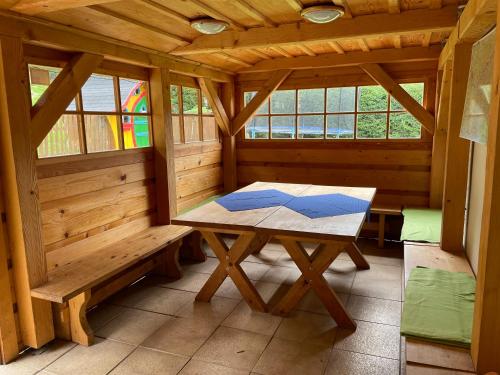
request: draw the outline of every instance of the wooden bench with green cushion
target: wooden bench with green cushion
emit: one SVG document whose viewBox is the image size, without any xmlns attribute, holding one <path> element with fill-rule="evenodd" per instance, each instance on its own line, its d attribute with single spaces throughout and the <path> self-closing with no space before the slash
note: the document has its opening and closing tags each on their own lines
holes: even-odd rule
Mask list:
<svg viewBox="0 0 500 375">
<path fill-rule="evenodd" d="M 405 208 L 402 213 L 404 217 L 403 226 L 401 233 L 401 240 L 404 241 L 421 242 L 436 243 L 440 243 L 442 216 L 442 211 L 437 209 L 421 208 Z"/>
<path fill-rule="evenodd" d="M 104 241 L 102 247 L 96 246 L 91 251 L 83 248 L 84 242 L 80 245 L 83 255 L 65 259 L 61 257 L 61 262 L 48 271 L 48 283 L 31 290 L 32 297 L 53 302 L 54 309 L 54 323 L 57 336 L 84 345 L 91 345 L 93 341 L 93 333 L 88 324 L 86 317 L 87 307 L 97 303 L 108 296 L 154 269 L 160 269 L 165 276 L 177 278 L 181 275 L 178 262 L 178 252 L 183 238 L 194 231 L 191 227 L 172 225 L 156 225 L 124 238 L 117 237 L 114 242 Z M 64 254 L 64 247 L 58 252 Z M 95 289 L 97 294 L 92 295 Z"/>
</svg>

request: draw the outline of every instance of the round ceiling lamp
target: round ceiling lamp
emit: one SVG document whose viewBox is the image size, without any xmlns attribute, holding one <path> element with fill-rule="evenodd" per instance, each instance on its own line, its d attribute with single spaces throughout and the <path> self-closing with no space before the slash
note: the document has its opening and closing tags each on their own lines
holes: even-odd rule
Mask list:
<svg viewBox="0 0 500 375">
<path fill-rule="evenodd" d="M 322 24 L 331 22 L 339 18 L 344 15 L 344 9 L 338 6 L 322 5 L 317 6 L 313 6 L 306 8 L 301 11 L 301 17 L 313 23 Z"/>
<path fill-rule="evenodd" d="M 229 25 L 227 22 L 210 18 L 205 18 L 201 19 L 198 19 L 191 22 L 191 27 L 203 34 L 217 34 L 225 30 Z"/>
</svg>

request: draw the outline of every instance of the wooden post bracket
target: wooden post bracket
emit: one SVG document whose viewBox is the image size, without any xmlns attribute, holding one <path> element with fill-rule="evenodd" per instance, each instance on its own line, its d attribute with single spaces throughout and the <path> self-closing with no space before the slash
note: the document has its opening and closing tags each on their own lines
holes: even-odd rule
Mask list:
<svg viewBox="0 0 500 375">
<path fill-rule="evenodd" d="M 203 93 L 207 98 L 214 113 L 217 123 L 221 129 L 224 136 L 227 136 L 231 134 L 231 125 L 229 117 L 226 112 L 226 111 L 218 94 L 216 87 L 211 79 L 207 78 L 198 78 L 198 82 L 201 89 Z"/>
<path fill-rule="evenodd" d="M 31 136 L 34 147 L 38 147 L 47 135 L 90 76 L 102 61 L 103 56 L 86 53 L 80 53 L 73 57 L 50 85 L 31 110 Z"/>
<path fill-rule="evenodd" d="M 394 97 L 405 109 L 417 119 L 430 134 L 434 134 L 435 124 L 435 117 L 407 93 L 398 83 L 393 80 L 379 64 L 361 64 L 360 67 L 379 84 L 386 89 L 388 93 Z"/>
</svg>

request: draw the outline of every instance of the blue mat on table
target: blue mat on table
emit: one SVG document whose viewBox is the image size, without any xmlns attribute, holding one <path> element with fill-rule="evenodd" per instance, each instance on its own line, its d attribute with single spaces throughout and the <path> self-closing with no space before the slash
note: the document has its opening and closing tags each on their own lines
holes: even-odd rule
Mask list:
<svg viewBox="0 0 500 375">
<path fill-rule="evenodd" d="M 344 215 L 369 212 L 370 206 L 370 202 L 362 199 L 352 197 L 342 194 L 337 193 L 335 194 L 331 194 L 297 197 L 283 205 L 286 207 L 306 216 L 313 219 L 318 218 Z"/>
<path fill-rule="evenodd" d="M 230 211 L 240 211 L 271 207 L 282 206 L 296 197 L 282 192 L 275 189 L 266 190 L 232 193 L 216 200 L 216 202 L 225 208 Z"/>
</svg>

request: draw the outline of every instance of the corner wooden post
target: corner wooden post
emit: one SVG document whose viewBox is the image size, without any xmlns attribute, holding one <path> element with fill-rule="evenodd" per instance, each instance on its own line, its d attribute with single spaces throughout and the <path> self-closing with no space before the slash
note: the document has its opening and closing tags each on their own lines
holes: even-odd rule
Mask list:
<svg viewBox="0 0 500 375">
<path fill-rule="evenodd" d="M 171 218 L 175 217 L 177 213 L 176 180 L 174 158 L 174 144 L 173 129 L 171 119 L 170 84 L 170 77 L 168 68 L 163 67 L 151 69 L 150 79 L 151 93 L 151 101 L 153 117 L 154 154 L 156 183 L 157 215 L 157 223 L 161 225 L 169 225 Z"/>
<path fill-rule="evenodd" d="M 48 280 L 42 233 L 41 215 L 39 206 L 35 158 L 35 149 L 31 143 L 31 118 L 30 114 L 31 104 L 29 93 L 29 80 L 21 39 L 9 37 L 0 37 L 0 162 L 4 175 L 5 199 L 8 231 L 11 249 L 17 300 L 23 343 L 34 348 L 39 348 L 54 338 L 51 304 L 31 297 L 31 289 L 43 284 Z"/>
<path fill-rule="evenodd" d="M 470 141 L 459 137 L 467 86 L 471 58 L 472 44 L 464 43 L 455 46 L 451 79 L 450 101 L 446 147 L 445 171 L 444 178 L 441 248 L 446 251 L 459 252 L 463 250 L 463 243 L 466 195 L 468 175 L 468 167 L 470 147 Z"/>
<path fill-rule="evenodd" d="M 500 152 L 500 95 L 499 91 L 500 79 L 500 36 L 497 32 L 492 87 L 492 97 L 489 117 L 485 185 L 479 254 L 479 259 L 472 338 L 472 358 L 478 374 L 484 374 L 490 372 L 500 373 L 500 357 L 498 353 L 498 345 L 500 341 L 500 283 Z M 500 18 L 500 13 L 497 12 L 496 16 Z"/>
<path fill-rule="evenodd" d="M 227 193 L 231 192 L 237 189 L 237 170 L 236 147 L 236 136 L 232 134 L 232 129 L 230 129 L 230 134 L 223 137 L 223 157 L 224 179 L 224 191 Z M 231 123 L 235 113 L 235 89 L 234 82 L 230 82 L 222 85 L 222 103 L 229 118 Z"/>
</svg>

